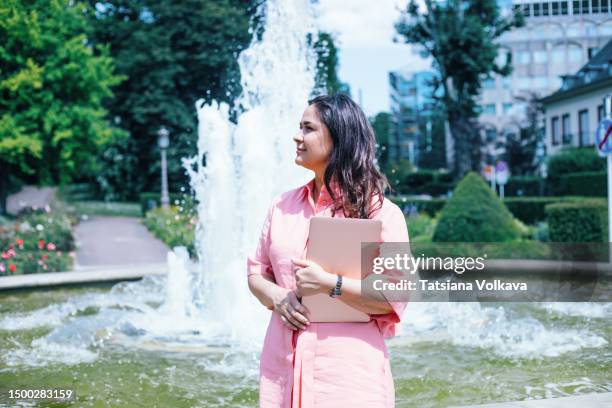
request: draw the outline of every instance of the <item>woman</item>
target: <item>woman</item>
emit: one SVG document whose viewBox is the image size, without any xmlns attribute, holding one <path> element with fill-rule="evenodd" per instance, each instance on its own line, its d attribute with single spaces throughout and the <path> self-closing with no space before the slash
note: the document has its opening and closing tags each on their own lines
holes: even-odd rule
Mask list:
<svg viewBox="0 0 612 408">
<path fill-rule="evenodd" d="M 261 407 L 386 407 L 394 407 L 394 386 L 384 337 L 392 337 L 406 303 L 369 300 L 360 297 L 360 280 L 344 278 L 338 300 L 372 315 L 370 322 L 313 323 L 308 320 L 309 311 L 299 302 L 302 296 L 320 292 L 329 293 L 336 286 L 337 276 L 325 271 L 315 263 L 305 260 L 309 221 L 311 216 L 327 216 L 380 219 L 382 223 L 382 241 L 408 242 L 408 233 L 403 213 L 397 206 L 385 198 L 383 192 L 388 185 L 386 179 L 375 167 L 375 138 L 373 130 L 361 109 L 345 94 L 320 96 L 309 102 L 300 122 L 300 131 L 294 138 L 297 147 L 295 163 L 313 171 L 315 177 L 304 186 L 285 192 L 274 199 L 268 211 L 256 251 L 247 260 L 249 288 L 262 304 L 273 311 L 265 338 L 261 356 L 259 397 Z"/>
</svg>

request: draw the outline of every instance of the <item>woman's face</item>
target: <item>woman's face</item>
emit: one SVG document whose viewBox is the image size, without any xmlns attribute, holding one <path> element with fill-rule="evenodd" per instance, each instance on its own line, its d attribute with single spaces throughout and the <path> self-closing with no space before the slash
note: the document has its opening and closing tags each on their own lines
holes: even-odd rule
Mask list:
<svg viewBox="0 0 612 408">
<path fill-rule="evenodd" d="M 300 131 L 292 138 L 296 143 L 296 154 L 295 163 L 315 172 L 323 172 L 327 165 L 333 147 L 333 143 L 328 129 L 320 119 L 315 105 L 309 105 L 304 112 L 299 125 Z"/>
</svg>

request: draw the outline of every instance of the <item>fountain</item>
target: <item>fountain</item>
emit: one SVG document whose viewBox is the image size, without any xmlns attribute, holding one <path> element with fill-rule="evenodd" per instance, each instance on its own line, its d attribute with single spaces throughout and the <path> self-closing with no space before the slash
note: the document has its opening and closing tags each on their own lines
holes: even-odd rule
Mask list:
<svg viewBox="0 0 612 408">
<path fill-rule="evenodd" d="M 123 282 L 108 288 L 66 288 L 47 291 L 0 294 L 0 385 L 75 387 L 79 406 L 122 406 L 151 405 L 181 407 L 206 406 L 255 406 L 257 398 L 258 355 L 270 313 L 247 291 L 246 255 L 254 249 L 270 200 L 277 194 L 305 183 L 311 176 L 293 163 L 293 135 L 314 84 L 314 59 L 306 38 L 316 34 L 316 18 L 308 0 L 268 0 L 259 11 L 265 15 L 265 30 L 239 57 L 243 93 L 235 105 L 243 110 L 235 123 L 231 122 L 229 105 L 196 103 L 199 122 L 197 156 L 184 160 L 198 203 L 197 250 L 200 262 L 193 264 L 184 249 L 176 249 L 168 255 L 168 277 L 149 277 L 137 282 Z M 515 399 L 540 398 L 612 390 L 609 373 L 612 306 L 608 304 L 587 303 L 541 304 L 410 303 L 403 320 L 403 335 L 389 340 L 398 406 L 430 407 Z"/>
</svg>

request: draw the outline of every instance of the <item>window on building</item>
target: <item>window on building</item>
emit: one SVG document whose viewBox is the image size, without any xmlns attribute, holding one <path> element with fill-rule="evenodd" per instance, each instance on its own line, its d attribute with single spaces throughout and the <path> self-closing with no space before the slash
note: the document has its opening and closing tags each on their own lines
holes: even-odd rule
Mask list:
<svg viewBox="0 0 612 408">
<path fill-rule="evenodd" d="M 601 0 L 601 4 L 600 8 L 602 13 L 606 13 L 610 11 L 609 6 L 609 0 Z"/>
<path fill-rule="evenodd" d="M 548 58 L 546 50 L 536 50 L 535 52 L 534 50 L 533 57 L 534 63 L 546 63 Z"/>
<path fill-rule="evenodd" d="M 604 109 L 603 105 L 599 105 L 597 108 L 597 122 L 600 123 L 604 117 Z"/>
<path fill-rule="evenodd" d="M 579 138 L 580 146 L 590 146 L 590 138 L 588 118 L 588 109 L 586 109 L 579 111 L 578 115 L 579 121 Z"/>
<path fill-rule="evenodd" d="M 518 51 L 517 54 L 517 63 L 520 64 L 529 64 L 530 62 L 530 51 Z"/>
<path fill-rule="evenodd" d="M 559 15 L 559 2 L 555 1 L 551 3 L 552 8 L 551 9 L 551 14 L 554 16 Z"/>
<path fill-rule="evenodd" d="M 574 46 L 569 48 L 568 53 L 569 61 L 572 62 L 581 62 L 583 57 L 583 53 L 581 48 Z"/>
<path fill-rule="evenodd" d="M 569 11 L 569 8 L 568 1 L 561 1 L 560 4 L 561 15 L 568 15 Z"/>
<path fill-rule="evenodd" d="M 528 4 L 523 4 L 522 7 L 522 12 L 525 17 L 527 17 L 531 16 L 530 9 L 530 5 Z"/>
<path fill-rule="evenodd" d="M 504 113 L 508 113 L 512 108 L 512 103 L 503 103 L 503 111 Z"/>
<path fill-rule="evenodd" d="M 496 105 L 494 104 L 485 104 L 483 108 L 483 114 L 492 115 L 496 115 Z"/>
<path fill-rule="evenodd" d="M 482 83 L 483 88 L 486 89 L 494 89 L 495 87 L 495 79 L 493 78 L 485 78 Z"/>
<path fill-rule="evenodd" d="M 585 29 L 586 35 L 590 37 L 597 36 L 597 29 L 595 24 L 591 23 L 585 23 Z"/>
<path fill-rule="evenodd" d="M 562 117 L 562 139 L 563 144 L 571 144 L 572 140 L 571 130 L 570 115 L 565 113 Z"/>
<path fill-rule="evenodd" d="M 581 1 L 582 7 L 581 9 L 582 13 L 583 14 L 588 14 L 590 13 L 589 6 L 589 0 L 583 0 Z"/>
<path fill-rule="evenodd" d="M 578 0 L 574 0 L 572 3 L 572 11 L 574 15 L 576 15 L 581 14 L 580 1 Z"/>
<path fill-rule="evenodd" d="M 533 6 L 533 15 L 534 17 L 538 17 L 541 16 L 541 7 L 540 3 L 534 3 Z"/>
<path fill-rule="evenodd" d="M 551 128 L 552 144 L 554 145 L 558 145 L 560 141 L 560 125 L 559 118 L 560 117 L 556 116 L 551 118 Z"/>
<path fill-rule="evenodd" d="M 512 78 L 508 76 L 509 77 L 503 77 L 502 80 L 502 87 L 505 89 L 510 89 L 512 85 Z"/>
<path fill-rule="evenodd" d="M 550 15 L 549 8 L 549 3 L 541 3 L 542 12 L 542 16 L 548 16 Z"/>
<path fill-rule="evenodd" d="M 553 49 L 551 54 L 553 66 L 559 66 L 559 64 L 563 64 L 565 61 L 565 50 L 562 46 L 558 46 Z"/>
</svg>

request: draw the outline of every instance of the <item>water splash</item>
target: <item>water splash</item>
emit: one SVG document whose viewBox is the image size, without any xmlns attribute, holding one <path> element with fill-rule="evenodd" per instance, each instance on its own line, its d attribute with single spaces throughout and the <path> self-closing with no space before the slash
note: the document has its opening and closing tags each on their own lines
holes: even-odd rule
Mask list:
<svg viewBox="0 0 612 408">
<path fill-rule="evenodd" d="M 532 316 L 534 310 L 530 308 L 529 315 L 522 315 L 507 306 L 484 306 L 478 303 L 415 303 L 408 306 L 404 321 L 404 332 L 409 336 L 415 336 L 422 341 L 446 341 L 455 345 L 487 349 L 502 357 L 513 358 L 536 358 L 553 357 L 586 348 L 598 348 L 608 345 L 608 341 L 602 334 L 591 332 L 585 324 L 579 329 L 554 325 L 548 325 Z M 561 308 L 569 314 L 577 314 L 597 306 L 593 304 L 578 304 L 559 306 L 555 303 L 549 303 L 550 309 Z M 608 317 L 612 314 L 608 312 Z"/>
<path fill-rule="evenodd" d="M 294 144 L 292 138 L 315 82 L 315 56 L 307 38 L 315 38 L 317 31 L 313 10 L 308 0 L 290 1 L 268 0 L 259 11 L 265 15 L 265 30 L 260 40 L 255 38 L 250 47 L 240 54 L 239 61 L 243 93 L 236 102 L 235 108 L 244 109 L 234 125 L 229 119 L 229 105 L 222 104 L 203 105 L 201 100 L 196 103 L 199 121 L 197 157 L 184 160 L 198 203 L 197 247 L 200 263 L 196 281 L 183 296 L 191 299 L 202 321 L 219 328 L 218 334 L 227 341 L 245 343 L 261 342 L 269 312 L 259 304 L 247 288 L 246 271 L 246 257 L 254 249 L 268 206 L 275 195 L 305 183 L 309 177 L 308 173 L 294 164 Z"/>
</svg>

